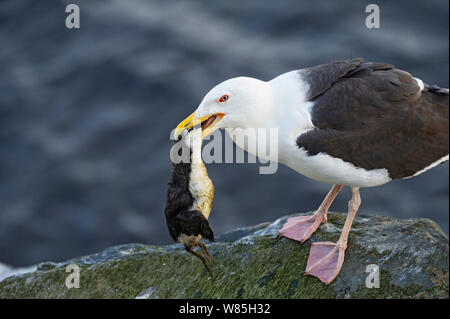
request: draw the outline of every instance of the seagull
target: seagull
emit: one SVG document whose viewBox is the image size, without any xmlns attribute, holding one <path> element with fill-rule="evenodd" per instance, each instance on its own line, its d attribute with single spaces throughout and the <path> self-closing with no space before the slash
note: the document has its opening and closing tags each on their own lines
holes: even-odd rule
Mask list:
<svg viewBox="0 0 450 319">
<path fill-rule="evenodd" d="M 263 157 L 245 143 L 245 138 L 238 137 L 239 131 L 235 128 L 276 128 L 278 132 L 278 154 L 276 160 L 309 178 L 333 185 L 314 215 L 289 218 L 280 231 L 281 236 L 301 242 L 306 241 L 322 223 L 326 223 L 328 209 L 342 188 L 349 185 L 353 196 L 348 204 L 348 214 L 338 242 L 316 242 L 312 244 L 304 274 L 317 277 L 326 284 L 330 284 L 340 272 L 344 259 L 350 229 L 361 202 L 359 188 L 383 185 L 395 179 L 404 179 L 413 177 L 449 160 L 449 90 L 425 83 L 407 72 L 385 63 L 366 62 L 359 58 L 350 60 L 337 61 L 285 73 L 269 81 L 263 81 L 248 77 L 238 77 L 224 81 L 208 92 L 194 113 L 181 122 L 174 131 L 175 136 L 197 124 L 201 124 L 203 138 L 218 129 L 223 128 L 228 132 L 238 146 L 256 156 Z"/>
</svg>

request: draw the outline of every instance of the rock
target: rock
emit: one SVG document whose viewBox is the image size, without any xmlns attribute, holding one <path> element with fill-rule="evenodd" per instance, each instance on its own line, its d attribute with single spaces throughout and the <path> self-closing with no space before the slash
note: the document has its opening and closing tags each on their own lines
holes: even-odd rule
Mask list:
<svg viewBox="0 0 450 319">
<path fill-rule="evenodd" d="M 36 268 L 35 266 L 26 267 L 14 268 L 8 265 L 1 263 L 0 264 L 0 282 L 4 279 L 8 277 L 25 273 L 28 273 L 33 271 L 37 269 Z"/>
<path fill-rule="evenodd" d="M 377 216 L 357 216 L 351 232 L 345 261 L 341 273 L 333 283 L 327 286 L 314 277 L 301 275 L 305 268 L 311 242 L 337 240 L 345 219 L 345 214 L 329 213 L 329 224 L 324 224 L 304 245 L 285 238 L 277 238 L 278 231 L 289 216 L 282 217 L 274 222 L 236 230 L 218 237 L 217 242 L 207 245 L 216 260 L 212 265 L 215 277 L 210 277 L 199 260 L 190 255 L 178 244 L 167 246 L 151 246 L 139 244 L 130 244 L 113 247 L 93 255 L 77 258 L 61 263 L 46 263 L 29 273 L 11 276 L 0 282 L 0 298 L 303 298 L 448 298 L 449 268 L 448 254 L 449 248 L 448 239 L 436 223 L 428 219 L 399 219 Z M 68 274 L 66 267 L 70 264 L 77 264 L 80 268 L 80 288 L 68 289 L 65 285 Z M 378 265 L 380 288 L 366 288 L 366 281 L 370 273 L 365 271 L 369 265 Z"/>
</svg>

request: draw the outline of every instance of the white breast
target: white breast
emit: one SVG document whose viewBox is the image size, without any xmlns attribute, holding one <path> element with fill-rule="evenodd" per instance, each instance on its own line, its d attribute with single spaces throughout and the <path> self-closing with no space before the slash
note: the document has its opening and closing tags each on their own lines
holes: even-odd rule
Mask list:
<svg viewBox="0 0 450 319">
<path fill-rule="evenodd" d="M 318 154 L 310 157 L 303 148 L 298 148 L 297 145 L 292 145 L 291 147 L 287 146 L 280 149 L 280 153 L 283 153 L 282 160 L 283 164 L 304 175 L 312 179 L 331 184 L 336 184 L 357 187 L 370 187 L 382 185 L 391 181 L 387 169 L 379 169 L 367 170 L 363 168 L 359 168 L 350 163 L 323 153 Z"/>
</svg>

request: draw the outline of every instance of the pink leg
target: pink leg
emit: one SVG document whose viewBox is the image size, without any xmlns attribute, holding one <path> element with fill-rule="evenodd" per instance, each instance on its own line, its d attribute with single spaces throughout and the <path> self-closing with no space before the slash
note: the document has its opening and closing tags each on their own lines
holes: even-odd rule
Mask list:
<svg viewBox="0 0 450 319">
<path fill-rule="evenodd" d="M 327 242 L 317 242 L 312 244 L 306 268 L 305 275 L 311 275 L 316 277 L 326 284 L 328 284 L 332 282 L 340 272 L 344 259 L 345 252 L 347 245 L 348 236 L 355 216 L 357 212 L 361 202 L 359 191 L 360 188 L 352 187 L 352 198 L 349 203 L 348 214 L 340 237 L 337 243 Z"/>
<path fill-rule="evenodd" d="M 334 185 L 327 195 L 322 203 L 319 207 L 317 211 L 311 216 L 301 216 L 289 218 L 283 226 L 283 227 L 279 234 L 281 236 L 302 242 L 306 241 L 317 229 L 321 224 L 327 222 L 327 212 L 333 201 L 342 188 L 342 185 Z"/>
</svg>

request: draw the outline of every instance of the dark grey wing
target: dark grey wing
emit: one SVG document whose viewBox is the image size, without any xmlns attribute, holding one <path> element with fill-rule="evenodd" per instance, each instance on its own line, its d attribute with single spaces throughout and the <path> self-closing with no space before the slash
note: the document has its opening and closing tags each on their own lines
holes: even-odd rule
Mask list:
<svg viewBox="0 0 450 319">
<path fill-rule="evenodd" d="M 349 76 L 360 68 L 363 63 L 363 58 L 357 58 L 352 60 L 335 61 L 301 70 L 301 77 L 309 83 L 308 99 L 313 100 L 331 87 L 335 83 L 345 76 Z M 377 69 L 387 69 L 392 68 L 393 65 L 377 63 L 372 63 L 372 68 Z"/>
<path fill-rule="evenodd" d="M 449 154 L 449 99 L 448 90 L 429 85 L 422 91 L 411 75 L 388 64 L 378 63 L 365 63 L 358 59 L 350 61 L 339 62 L 340 73 L 335 71 L 333 76 L 325 76 L 326 69 L 335 70 L 337 66 L 319 66 L 317 70 L 319 75 L 314 76 L 315 68 L 298 71 L 305 80 L 321 79 L 324 83 L 311 85 L 310 91 L 311 101 L 314 101 L 312 112 L 312 121 L 316 128 L 298 137 L 297 145 L 307 150 L 310 155 L 325 153 L 366 169 L 387 168 L 391 178 L 401 178 L 411 176 Z M 330 83 L 325 83 L 327 78 Z"/>
</svg>

